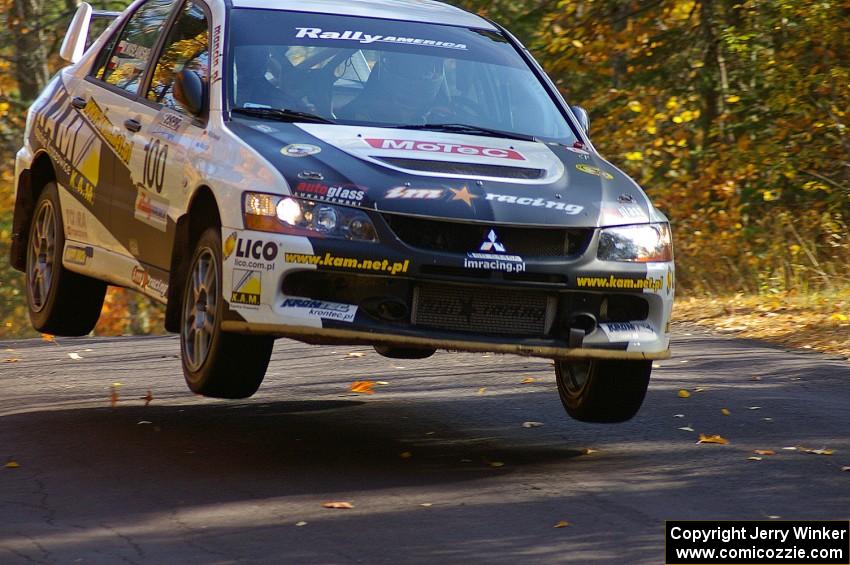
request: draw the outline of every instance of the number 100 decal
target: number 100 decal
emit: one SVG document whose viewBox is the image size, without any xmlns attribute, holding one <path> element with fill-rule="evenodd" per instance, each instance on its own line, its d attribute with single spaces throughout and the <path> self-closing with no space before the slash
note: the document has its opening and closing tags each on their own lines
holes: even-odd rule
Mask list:
<svg viewBox="0 0 850 565">
<path fill-rule="evenodd" d="M 165 173 L 165 168 L 168 152 L 168 145 L 160 142 L 160 140 L 156 139 L 145 146 L 145 155 L 143 171 L 143 181 L 147 188 L 153 189 L 158 193 L 162 192 Z"/>
</svg>

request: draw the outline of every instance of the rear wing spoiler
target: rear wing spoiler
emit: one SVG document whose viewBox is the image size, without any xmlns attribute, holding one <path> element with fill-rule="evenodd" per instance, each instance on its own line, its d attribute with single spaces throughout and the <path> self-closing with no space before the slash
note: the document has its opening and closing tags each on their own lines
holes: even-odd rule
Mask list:
<svg viewBox="0 0 850 565">
<path fill-rule="evenodd" d="M 90 4 L 82 2 L 78 7 L 65 35 L 60 50 L 60 57 L 71 63 L 75 63 L 79 61 L 85 51 L 89 27 L 92 19 L 102 18 L 111 20 L 120 16 L 121 12 L 98 10 L 94 10 Z"/>
</svg>

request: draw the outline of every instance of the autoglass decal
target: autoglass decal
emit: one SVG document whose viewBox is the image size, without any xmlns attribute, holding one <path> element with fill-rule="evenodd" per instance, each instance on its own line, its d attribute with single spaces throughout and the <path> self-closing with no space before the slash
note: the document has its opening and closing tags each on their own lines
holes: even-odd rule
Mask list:
<svg viewBox="0 0 850 565">
<path fill-rule="evenodd" d="M 302 39 L 306 38 L 313 39 L 347 41 L 357 42 L 363 44 L 369 44 L 378 42 L 385 43 L 416 45 L 462 50 L 467 50 L 467 44 L 412 37 L 408 37 L 392 35 L 369 34 L 361 31 L 348 30 L 340 31 L 325 30 L 318 27 L 296 27 L 295 39 Z"/>
</svg>

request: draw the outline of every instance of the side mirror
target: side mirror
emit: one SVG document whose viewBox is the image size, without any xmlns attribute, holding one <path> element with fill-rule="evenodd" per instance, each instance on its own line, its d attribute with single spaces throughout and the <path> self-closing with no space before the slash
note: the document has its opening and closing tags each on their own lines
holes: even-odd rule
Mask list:
<svg viewBox="0 0 850 565">
<path fill-rule="evenodd" d="M 92 14 L 92 8 L 90 4 L 84 2 L 79 5 L 66 33 L 60 48 L 60 57 L 65 60 L 73 64 L 78 62 L 82 57 L 85 50 L 85 46 Z"/>
<path fill-rule="evenodd" d="M 201 114 L 204 108 L 205 96 L 205 87 L 201 78 L 196 72 L 187 69 L 183 69 L 176 75 L 173 90 L 174 98 L 182 105 L 193 115 L 197 116 Z"/>
<path fill-rule="evenodd" d="M 581 128 L 582 128 L 585 133 L 589 133 L 589 116 L 587 111 L 583 107 L 579 106 L 571 106 L 571 110 L 577 119 Z"/>
</svg>

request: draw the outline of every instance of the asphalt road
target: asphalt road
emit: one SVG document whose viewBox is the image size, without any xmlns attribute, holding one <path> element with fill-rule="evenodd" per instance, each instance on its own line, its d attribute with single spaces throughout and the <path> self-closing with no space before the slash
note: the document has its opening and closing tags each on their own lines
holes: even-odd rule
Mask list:
<svg viewBox="0 0 850 565">
<path fill-rule="evenodd" d="M 427 360 L 400 361 L 383 358 L 365 347 L 314 347 L 280 340 L 261 391 L 248 401 L 217 401 L 194 396 L 183 385 L 176 338 L 58 339 L 56 344 L 37 340 L 0 343 L 0 366 L 0 563 L 469 563 L 662 563 L 664 519 L 849 519 L 850 511 L 850 428 L 850 362 L 678 328 L 673 359 L 658 363 L 643 410 L 631 423 L 616 425 L 588 425 L 569 420 L 559 403 L 550 362 L 511 356 L 441 353 Z M 379 381 L 371 395 L 349 393 L 351 382 L 368 379 Z M 699 432 L 727 437 L 729 445 L 696 444 Z M 833 448 L 834 455 L 812 454 L 784 447 Z M 350 501 L 354 509 L 323 509 L 328 501 Z M 772 449 L 777 454 L 750 461 L 754 449 Z M 119 381 L 117 406 L 110 407 L 110 388 Z M 543 427 L 523 428 L 527 421 L 542 422 Z"/>
</svg>

